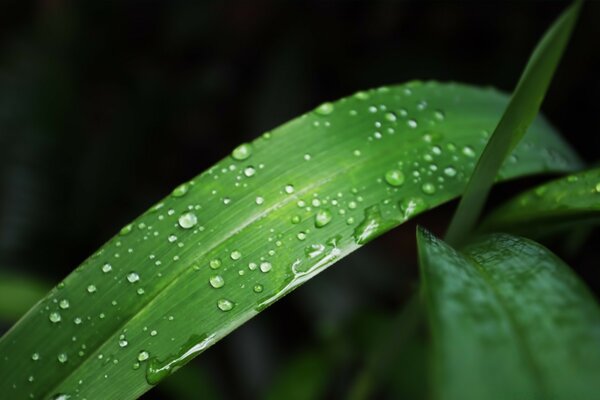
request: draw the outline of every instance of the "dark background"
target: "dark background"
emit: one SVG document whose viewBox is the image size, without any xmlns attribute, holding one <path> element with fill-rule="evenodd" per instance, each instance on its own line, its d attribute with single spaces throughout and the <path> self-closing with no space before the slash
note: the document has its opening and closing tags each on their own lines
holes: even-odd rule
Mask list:
<svg viewBox="0 0 600 400">
<path fill-rule="evenodd" d="M 208 168 L 235 147 L 327 100 L 333 100 L 362 89 L 416 79 L 452 80 L 512 90 L 530 53 L 539 38 L 568 2 L 558 1 L 537 2 L 311 1 L 58 1 L 1 0 L 0 5 L 0 269 L 21 273 L 55 284 L 124 225 L 179 184 Z M 227 399 L 260 398 L 296 355 L 326 349 L 326 357 L 333 365 L 326 382 L 326 397 L 342 397 L 362 360 L 369 319 L 383 319 L 398 312 L 416 284 L 417 273 L 414 249 L 414 224 L 402 227 L 356 253 L 242 327 L 194 362 L 192 369 Z M 542 109 L 587 162 L 594 163 L 599 157 L 600 29 L 600 2 L 586 3 L 574 34 Z M 598 255 L 590 241 L 574 254 L 557 245 L 552 248 L 573 264 L 598 295 L 600 285 L 595 271 Z M 455 203 L 432 212 L 417 222 L 442 233 Z M 501 186 L 495 201 L 541 180 L 537 178 Z M 184 398 L 169 384 L 149 392 L 144 398 Z M 199 377 L 195 393 L 209 397 Z"/>
</svg>

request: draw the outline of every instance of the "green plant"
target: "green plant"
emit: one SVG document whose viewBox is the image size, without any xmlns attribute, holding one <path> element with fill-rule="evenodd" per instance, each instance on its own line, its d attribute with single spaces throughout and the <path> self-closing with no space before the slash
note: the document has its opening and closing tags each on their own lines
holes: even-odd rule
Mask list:
<svg viewBox="0 0 600 400">
<path fill-rule="evenodd" d="M 565 13 L 541 43 L 509 103 L 506 96 L 491 89 L 481 89 L 465 85 L 416 82 L 362 92 L 333 103 L 325 103 L 305 115 L 235 149 L 230 156 L 196 178 L 175 188 L 171 194 L 125 228 L 56 287 L 0 340 L 2 391 L 16 398 L 135 398 L 256 314 L 345 255 L 388 230 L 425 211 L 465 193 L 451 229 L 450 242 L 458 245 L 470 234 L 494 178 L 503 180 L 543 172 L 572 172 L 582 167 L 576 155 L 541 116 L 532 123 L 569 35 L 578 10 L 578 4 Z M 587 352 L 585 360 L 568 360 L 558 351 L 552 360 L 533 358 L 540 351 L 538 338 L 526 336 L 536 328 L 527 312 L 544 314 L 546 319 L 573 319 L 550 346 L 554 349 L 597 344 L 598 313 L 596 304 L 569 270 L 538 244 L 510 236 L 492 236 L 453 250 L 425 232 L 418 233 L 425 293 L 434 337 L 435 371 L 440 397 L 487 397 L 489 389 L 506 398 L 501 381 L 477 379 L 491 365 L 501 365 L 504 378 L 515 381 L 514 392 L 533 396 L 562 395 L 576 388 L 584 397 L 596 390 L 594 379 L 583 373 L 598 367 L 598 355 Z M 524 204 L 520 199 L 493 214 L 481 227 L 492 230 L 502 222 L 522 228 L 520 213 L 541 218 L 550 213 L 547 202 L 535 199 Z M 574 374 L 565 383 L 547 371 L 551 362 L 564 362 Z M 505 257 L 524 278 L 507 278 L 494 260 Z M 569 219 L 571 213 L 593 213 L 593 199 L 570 212 L 552 211 L 552 217 Z M 577 306 L 577 314 L 564 314 L 549 306 L 555 298 Z M 449 374 L 460 368 L 464 354 L 472 354 L 461 380 L 448 380 Z M 516 307 L 543 296 L 549 299 L 547 308 Z M 528 283 L 534 267 L 547 266 L 536 285 Z M 583 191 L 598 190 L 587 179 L 577 179 Z M 483 334 L 502 344 L 478 345 Z M 312 357 L 303 357 L 298 365 L 316 363 Z M 481 318 L 480 300 L 490 312 Z M 522 356 L 527 359 L 526 367 L 516 370 Z M 509 286 L 528 285 L 527 293 Z M 456 293 L 457 285 L 469 288 Z"/>
</svg>

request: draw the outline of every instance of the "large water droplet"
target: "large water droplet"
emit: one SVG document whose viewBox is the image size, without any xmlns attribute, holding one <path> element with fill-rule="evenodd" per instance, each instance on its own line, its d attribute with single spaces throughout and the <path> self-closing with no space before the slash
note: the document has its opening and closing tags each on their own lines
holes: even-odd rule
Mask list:
<svg viewBox="0 0 600 400">
<path fill-rule="evenodd" d="M 395 169 L 386 172 L 385 177 L 386 182 L 392 186 L 396 187 L 404 185 L 405 177 L 402 171 Z"/>
<path fill-rule="evenodd" d="M 244 143 L 236 147 L 232 152 L 232 157 L 237 160 L 241 161 L 246 159 L 250 157 L 252 153 L 252 145 L 248 143 Z"/>
<path fill-rule="evenodd" d="M 179 217 L 178 222 L 180 226 L 184 229 L 189 229 L 195 226 L 198 222 L 197 217 L 193 212 L 187 212 Z"/>
<path fill-rule="evenodd" d="M 220 299 L 217 301 L 217 305 L 219 309 L 226 312 L 232 310 L 234 306 L 234 304 L 230 301 L 226 299 Z"/>
<path fill-rule="evenodd" d="M 332 215 L 330 211 L 326 209 L 324 209 L 318 211 L 315 216 L 315 225 L 317 228 L 321 228 L 325 226 L 330 223 L 332 219 Z"/>
<path fill-rule="evenodd" d="M 70 306 L 70 304 L 68 300 L 66 299 L 62 299 L 59 303 L 59 307 L 64 310 L 64 309 L 68 309 Z"/>
<path fill-rule="evenodd" d="M 209 279 L 209 281 L 210 285 L 214 288 L 220 288 L 224 286 L 225 282 L 222 276 L 220 275 L 212 275 Z"/>
</svg>

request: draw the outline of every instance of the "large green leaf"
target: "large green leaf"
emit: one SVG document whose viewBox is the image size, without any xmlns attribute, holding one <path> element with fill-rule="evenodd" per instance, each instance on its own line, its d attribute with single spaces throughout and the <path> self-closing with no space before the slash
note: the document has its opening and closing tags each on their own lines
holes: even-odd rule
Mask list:
<svg viewBox="0 0 600 400">
<path fill-rule="evenodd" d="M 555 70 L 562 56 L 577 18 L 582 1 L 576 1 L 562 14 L 548 30 L 532 54 L 523 72 L 506 110 L 494 131 L 475 168 L 449 227 L 446 237 L 447 241 L 452 244 L 459 244 L 464 241 L 477 222 L 498 171 L 506 158 L 524 136 L 528 128 L 538 113 Z"/>
<path fill-rule="evenodd" d="M 569 399 L 592 400 L 600 393 L 600 309 L 592 296 L 584 285 L 563 262 L 544 247 L 527 239 L 501 234 L 484 237 L 460 253 L 421 229 L 418 237 L 424 292 L 428 305 L 433 341 L 433 385 L 436 399 Z"/>
<path fill-rule="evenodd" d="M 342 257 L 400 223 L 461 193 L 478 155 L 506 105 L 507 97 L 491 89 L 484 90 L 464 85 L 415 82 L 362 92 L 334 103 L 327 103 L 233 151 L 232 155 L 185 184 L 126 227 L 70 275 L 0 340 L 0 391 L 12 398 L 63 396 L 74 398 L 135 398 L 254 315 Z M 503 179 L 545 171 L 568 171 L 580 166 L 575 156 L 545 121 L 539 118 L 500 174 Z"/>
<path fill-rule="evenodd" d="M 482 224 L 481 230 L 498 230 L 509 231 L 539 235 L 545 235 L 575 225 L 596 224 L 600 223 L 600 167 L 555 180 L 523 193 L 507 202 L 492 213 Z"/>
</svg>

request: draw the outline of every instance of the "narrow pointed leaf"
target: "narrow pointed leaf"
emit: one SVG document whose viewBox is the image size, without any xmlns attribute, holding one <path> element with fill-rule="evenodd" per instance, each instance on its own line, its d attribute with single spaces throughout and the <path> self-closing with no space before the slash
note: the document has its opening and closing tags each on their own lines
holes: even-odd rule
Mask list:
<svg viewBox="0 0 600 400">
<path fill-rule="evenodd" d="M 231 156 L 180 187 L 126 227 L 64 280 L 0 340 L 0 391 L 12 398 L 68 396 L 72 399 L 109 398 L 129 399 L 137 397 L 250 318 L 345 255 L 402 222 L 461 194 L 476 159 L 507 103 L 505 95 L 464 85 L 416 82 L 364 92 L 320 107 L 234 150 Z M 543 119 L 538 119 L 511 161 L 500 172 L 503 179 L 546 171 L 569 171 L 579 166 L 576 156 Z"/>
<path fill-rule="evenodd" d="M 564 263 L 544 247 L 529 240 L 503 234 L 488 236 L 467 247 L 460 253 L 421 229 L 418 237 L 424 293 L 427 299 L 433 340 L 433 385 L 436 389 L 434 399 L 594 399 L 600 391 L 600 381 L 596 378 L 600 367 L 600 310 L 595 300 L 584 285 Z"/>
<path fill-rule="evenodd" d="M 539 111 L 541 104 L 577 19 L 581 2 L 576 0 L 556 21 L 549 29 L 534 51 L 523 72 L 506 110 L 492 135 L 475 168 L 449 227 L 446 238 L 449 243 L 458 244 L 463 241 L 474 227 L 479 217 L 499 169 L 506 158 L 524 136 L 528 128 Z"/>
<path fill-rule="evenodd" d="M 498 208 L 482 223 L 481 230 L 497 230 L 524 233 L 535 235 L 544 235 L 577 225 L 587 225 L 600 223 L 600 169 L 597 168 L 558 179 L 542 185 L 517 196 Z"/>
</svg>

